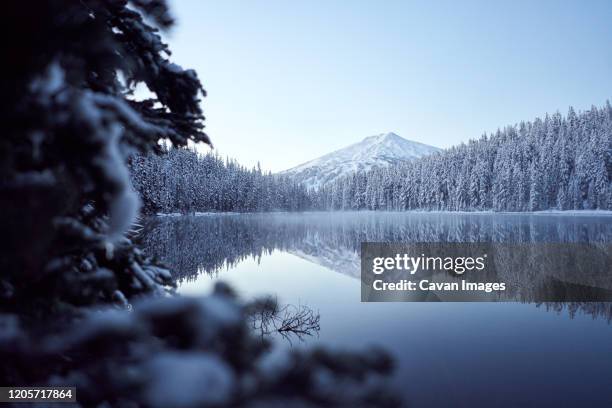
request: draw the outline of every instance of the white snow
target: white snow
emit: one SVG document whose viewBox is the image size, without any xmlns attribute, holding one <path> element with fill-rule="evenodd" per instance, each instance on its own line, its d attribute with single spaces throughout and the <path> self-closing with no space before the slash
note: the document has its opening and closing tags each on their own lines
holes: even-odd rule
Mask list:
<svg viewBox="0 0 612 408">
<path fill-rule="evenodd" d="M 150 363 L 148 368 L 151 375 L 151 380 L 146 390 L 148 403 L 152 407 L 163 407 L 192 408 L 210 406 L 218 406 L 227 404 L 231 397 L 232 392 L 235 386 L 235 377 L 230 367 L 217 356 L 209 353 L 177 352 L 170 353 L 166 352 L 155 357 Z M 209 392 L 202 392 L 208 388 Z"/>
<path fill-rule="evenodd" d="M 330 153 L 280 173 L 284 175 L 291 175 L 299 182 L 312 189 L 316 189 L 339 178 L 355 172 L 367 171 L 373 168 L 386 167 L 401 162 L 411 160 L 440 151 L 438 148 L 405 139 L 392 132 L 368 137 L 357 143 Z"/>
<path fill-rule="evenodd" d="M 38 92 L 44 95 L 51 95 L 59 92 L 64 85 L 65 81 L 64 72 L 57 61 L 54 61 L 48 66 L 44 76 L 34 79 L 31 83 L 31 91 Z"/>
</svg>

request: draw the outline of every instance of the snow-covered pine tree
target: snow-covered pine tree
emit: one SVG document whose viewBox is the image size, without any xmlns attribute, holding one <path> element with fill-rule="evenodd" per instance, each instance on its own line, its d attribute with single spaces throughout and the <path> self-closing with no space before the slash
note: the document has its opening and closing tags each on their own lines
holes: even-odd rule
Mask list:
<svg viewBox="0 0 612 408">
<path fill-rule="evenodd" d="M 214 407 L 273 404 L 283 406 L 300 400 L 325 405 L 361 406 L 367 403 L 387 406 L 395 401 L 372 382 L 372 373 L 387 373 L 391 366 L 387 356 L 375 350 L 365 355 L 314 350 L 310 352 L 295 351 L 264 377 L 260 360 L 268 350 L 267 343 L 249 330 L 245 317 L 250 307 L 241 305 L 226 285 L 218 285 L 213 295 L 203 298 L 159 297 L 136 303 L 138 295 L 160 293 L 171 284 L 169 272 L 152 264 L 125 236 L 138 214 L 138 200 L 132 189 L 125 161 L 130 152 L 157 150 L 159 140 L 169 140 L 176 146 L 184 146 L 189 141 L 210 143 L 203 130 L 199 98 L 204 92 L 194 71 L 184 70 L 168 60 L 169 52 L 155 27 L 165 28 L 173 24 L 164 0 L 62 0 L 30 2 L 11 0 L 2 3 L 1 27 L 6 65 L 1 80 L 0 118 L 4 127 L 0 141 L 0 219 L 5 240 L 0 248 L 0 325 L 3 329 L 0 344 L 0 383 L 13 386 L 76 386 L 78 406 Z M 92 306 L 117 304 L 124 308 L 131 300 L 135 311 L 90 311 Z M 144 84 L 153 93 L 153 99 L 137 100 L 132 92 L 137 84 Z M 312 380 L 321 371 L 334 383 L 343 385 L 335 391 Z M 187 206 L 192 203 L 192 191 L 186 189 Z"/>
<path fill-rule="evenodd" d="M 2 30 L 5 38 L 19 39 L 6 44 L 5 58 L 13 62 L 2 77 L 1 113 L 5 129 L 0 144 L 2 188 L 1 215 L 5 234 L 12 237 L 11 244 L 2 247 L 2 283 L 10 294 L 9 305 L 40 296 L 49 302 L 56 299 L 73 303 L 107 302 L 138 293 L 158 290 L 168 280 L 154 268 L 148 268 L 146 261 L 124 237 L 138 213 L 138 200 L 132 189 L 125 164 L 128 153 L 134 150 L 156 150 L 158 140 L 165 139 L 180 147 L 189 141 L 210 143 L 203 129 L 203 116 L 198 99 L 204 92 L 195 71 L 182 69 L 168 59 L 169 53 L 156 28 L 144 20 L 148 19 L 164 29 L 173 23 L 163 1 L 134 1 L 130 7 L 123 1 L 81 1 L 58 1 L 30 3 L 10 0 L 4 7 Z M 144 84 L 152 91 L 153 99 L 137 100 L 133 93 L 137 84 Z M 92 295 L 83 296 L 77 288 L 89 284 Z"/>
</svg>

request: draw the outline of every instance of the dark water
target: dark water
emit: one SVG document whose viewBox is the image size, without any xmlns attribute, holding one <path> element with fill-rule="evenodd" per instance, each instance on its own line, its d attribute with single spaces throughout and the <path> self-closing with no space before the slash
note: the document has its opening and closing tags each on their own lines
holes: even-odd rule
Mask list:
<svg viewBox="0 0 612 408">
<path fill-rule="evenodd" d="M 148 252 L 156 255 L 173 269 L 183 295 L 195 295 L 208 292 L 217 278 L 229 282 L 246 298 L 267 294 L 277 295 L 281 302 L 307 305 L 320 312 L 320 335 L 295 346 L 306 347 L 317 342 L 340 348 L 359 348 L 374 344 L 382 346 L 393 353 L 397 363 L 396 383 L 412 406 L 448 406 L 459 407 L 492 406 L 524 407 L 533 406 L 612 406 L 612 304 L 597 302 L 530 303 L 528 298 L 522 303 L 360 303 L 359 250 L 361 241 L 430 242 L 481 242 L 514 243 L 563 242 L 612 243 L 612 216 L 482 214 L 390 213 L 358 213 L 263 214 L 157 218 L 149 220 L 141 237 Z"/>
</svg>

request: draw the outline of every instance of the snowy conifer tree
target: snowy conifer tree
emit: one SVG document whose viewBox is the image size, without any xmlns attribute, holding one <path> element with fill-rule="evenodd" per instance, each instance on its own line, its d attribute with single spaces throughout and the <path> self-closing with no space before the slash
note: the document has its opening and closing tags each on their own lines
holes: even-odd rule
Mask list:
<svg viewBox="0 0 612 408">
<path fill-rule="evenodd" d="M 138 213 L 138 200 L 130 182 L 126 160 L 131 152 L 160 151 L 159 140 L 168 140 L 175 146 L 186 146 L 188 141 L 209 143 L 198 98 L 204 93 L 195 71 L 184 70 L 167 59 L 170 53 L 157 30 L 173 23 L 164 0 L 63 0 L 30 2 L 9 0 L 3 4 L 2 26 L 7 67 L 1 78 L 1 116 L 4 129 L 0 142 L 0 217 L 6 241 L 0 250 L 0 325 L 3 329 L 0 350 L 2 384 L 13 386 L 76 386 L 78 406 L 214 407 L 275 404 L 281 407 L 298 400 L 326 405 L 360 406 L 366 402 L 384 406 L 394 402 L 377 384 L 373 375 L 389 373 L 390 362 L 384 353 L 373 351 L 365 355 L 324 351 L 294 352 L 271 373 L 258 364 L 269 348 L 266 342 L 248 330 L 246 317 L 253 305 L 241 305 L 227 286 L 219 284 L 212 295 L 200 299 L 152 296 L 139 302 L 139 295 L 165 294 L 172 285 L 170 272 L 155 265 L 126 237 Z M 161 182 L 166 191 L 152 207 L 165 207 L 181 190 L 179 207 L 189 208 L 194 202 L 193 177 L 170 178 Z M 150 169 L 137 158 L 131 165 L 138 177 L 167 168 L 168 160 L 152 161 Z M 341 387 L 334 391 L 314 380 L 321 371 Z M 152 91 L 152 99 L 136 100 L 134 90 L 139 83 Z M 182 177 L 193 171 L 194 162 L 187 153 L 183 162 Z M 134 304 L 134 312 L 100 310 L 101 304 L 125 309 L 130 301 Z M 148 190 L 154 188 L 136 179 L 136 184 Z"/>
</svg>

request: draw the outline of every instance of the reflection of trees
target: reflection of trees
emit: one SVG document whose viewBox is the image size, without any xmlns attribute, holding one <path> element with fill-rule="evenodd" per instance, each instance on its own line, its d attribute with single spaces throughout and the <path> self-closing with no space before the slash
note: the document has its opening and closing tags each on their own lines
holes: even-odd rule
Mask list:
<svg viewBox="0 0 612 408">
<path fill-rule="evenodd" d="M 559 313 L 567 312 L 571 319 L 578 313 L 583 313 L 591 316 L 595 319 L 598 318 L 605 319 L 609 324 L 612 320 L 612 302 L 545 302 L 537 304 L 537 307 L 544 307 L 547 311 Z"/>
<path fill-rule="evenodd" d="M 496 277 L 488 278 L 492 280 L 499 279 L 508 283 L 508 290 L 504 293 L 509 299 L 527 302 L 565 300 L 569 301 L 586 299 L 591 300 L 607 300 L 612 299 L 612 271 L 609 266 L 611 258 L 612 245 L 597 243 L 585 244 L 581 243 L 570 247 L 555 243 L 535 243 L 527 245 L 509 245 L 493 244 L 491 249 L 494 253 Z"/>
<path fill-rule="evenodd" d="M 141 237 L 148 253 L 153 254 L 172 267 L 176 280 L 193 280 L 201 273 L 215 274 L 247 258 L 259 259 L 275 250 L 289 252 L 332 269 L 355 277 L 359 276 L 359 252 L 361 242 L 478 242 L 501 243 L 551 243 L 560 242 L 609 243 L 612 239 L 612 223 L 594 217 L 536 216 L 424 213 L 416 214 L 394 213 L 309 213 L 305 214 L 263 214 L 157 218 L 149 220 Z M 563 260 L 537 252 L 538 245 L 520 247 L 530 253 L 519 253 L 508 247 L 495 245 L 502 268 L 497 272 L 505 281 L 517 283 L 513 288 L 519 292 L 521 301 L 532 302 L 543 294 L 563 290 L 568 292 L 582 290 L 580 283 L 601 286 L 600 276 L 590 276 L 584 267 L 573 276 L 568 274 L 557 276 L 553 266 Z M 599 303 L 546 303 L 547 310 L 568 310 L 571 317 L 579 310 L 595 317 L 612 317 L 610 305 Z M 548 270 L 543 270 L 544 265 L 549 265 Z"/>
</svg>

